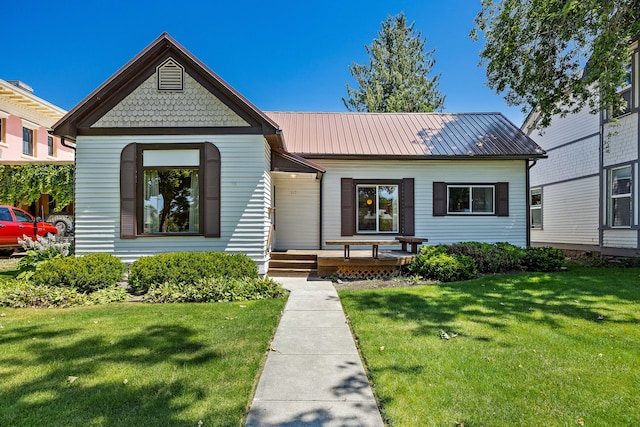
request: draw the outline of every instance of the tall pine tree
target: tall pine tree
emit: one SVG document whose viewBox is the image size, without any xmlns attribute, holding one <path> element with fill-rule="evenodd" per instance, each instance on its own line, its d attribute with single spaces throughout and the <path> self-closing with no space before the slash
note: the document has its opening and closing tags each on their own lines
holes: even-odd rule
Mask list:
<svg viewBox="0 0 640 427">
<path fill-rule="evenodd" d="M 414 23 L 407 25 L 406 16 L 402 13 L 394 17 L 389 16 L 382 24 L 382 30 L 378 32 L 379 39 L 374 39 L 372 45 L 364 47 L 371 58 L 368 65 L 354 64 L 348 67 L 358 86 L 357 90 L 347 85 L 348 99 L 341 98 L 348 111 L 375 112 L 423 112 L 442 111 L 444 104 L 444 97 L 437 88 L 440 76 L 428 77 L 435 63 L 433 56 L 435 50 L 425 51 L 425 41 L 419 32 L 414 32 Z"/>
</svg>

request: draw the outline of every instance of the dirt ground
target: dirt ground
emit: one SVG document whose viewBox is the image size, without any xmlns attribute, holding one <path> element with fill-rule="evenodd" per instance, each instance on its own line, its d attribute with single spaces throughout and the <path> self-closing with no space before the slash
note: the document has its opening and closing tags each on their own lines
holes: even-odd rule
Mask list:
<svg viewBox="0 0 640 427">
<path fill-rule="evenodd" d="M 432 281 L 416 280 L 404 277 L 396 277 L 398 278 L 365 280 L 346 280 L 348 279 L 334 281 L 334 287 L 338 290 L 350 289 L 353 290 L 374 289 L 387 288 L 398 288 L 426 285 L 436 283 Z"/>
</svg>

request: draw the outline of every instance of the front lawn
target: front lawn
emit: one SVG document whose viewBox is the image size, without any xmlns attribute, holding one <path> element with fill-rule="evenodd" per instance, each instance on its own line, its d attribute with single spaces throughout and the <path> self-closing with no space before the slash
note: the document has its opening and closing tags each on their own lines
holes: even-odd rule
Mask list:
<svg viewBox="0 0 640 427">
<path fill-rule="evenodd" d="M 132 303 L 65 309 L 0 309 L 0 426 L 237 426 L 243 419 L 260 366 L 284 305 L 283 298 L 239 303 L 149 305 Z"/>
<path fill-rule="evenodd" d="M 588 268 L 572 267 L 568 272 L 489 276 L 472 281 L 404 288 L 365 290 L 341 290 L 340 296 L 369 370 L 374 392 L 382 408 L 383 415 L 391 426 L 585 426 L 640 425 L 640 269 Z M 448 334 L 449 340 L 441 338 L 441 330 Z"/>
</svg>

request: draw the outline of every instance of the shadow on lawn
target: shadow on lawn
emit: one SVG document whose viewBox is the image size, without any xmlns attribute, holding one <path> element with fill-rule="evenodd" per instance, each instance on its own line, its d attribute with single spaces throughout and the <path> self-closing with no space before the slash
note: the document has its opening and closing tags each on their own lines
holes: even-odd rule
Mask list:
<svg viewBox="0 0 640 427">
<path fill-rule="evenodd" d="M 3 368 L 2 381 L 8 381 L 28 370 L 41 369 L 44 373 L 31 376 L 32 380 L 4 387 L 0 415 L 0 425 L 38 426 L 43 425 L 152 425 L 193 426 L 193 422 L 177 420 L 175 415 L 188 408 L 193 401 L 205 398 L 205 390 L 180 379 L 178 368 L 182 370 L 221 357 L 206 344 L 194 340 L 195 331 L 187 327 L 157 324 L 151 325 L 143 331 L 122 336 L 113 341 L 99 335 L 69 342 L 67 338 L 77 333 L 74 328 L 53 330 L 51 326 L 37 326 L 6 331 L 0 337 L 0 344 L 20 341 L 35 358 L 25 361 L 4 353 L 0 358 L 0 364 Z M 136 367 L 147 366 L 158 365 L 157 380 L 151 381 L 147 378 L 136 378 Z M 122 374 L 104 371 L 105 364 L 113 369 L 122 369 Z M 208 416 L 214 416 L 218 408 L 208 408 Z M 100 376 L 110 376 L 108 381 Z"/>
<path fill-rule="evenodd" d="M 393 320 L 415 322 L 419 326 L 412 331 L 415 335 L 433 334 L 434 328 L 444 328 L 462 318 L 496 328 L 504 328 L 508 324 L 502 320 L 506 316 L 531 320 L 535 313 L 535 321 L 547 323 L 550 327 L 560 327 L 560 317 L 597 321 L 603 315 L 607 322 L 626 323 L 636 323 L 640 320 L 636 311 L 631 307 L 627 310 L 625 306 L 637 305 L 640 301 L 640 269 L 579 269 L 567 272 L 487 276 L 481 279 L 467 282 L 445 283 L 437 285 L 436 297 L 428 291 L 420 291 L 413 288 L 397 289 L 382 292 L 372 291 L 354 291 L 348 295 L 349 302 L 359 309 Z M 615 305 L 616 310 L 611 312 L 611 305 Z M 487 340 L 482 337 L 475 337 L 480 340 Z"/>
</svg>

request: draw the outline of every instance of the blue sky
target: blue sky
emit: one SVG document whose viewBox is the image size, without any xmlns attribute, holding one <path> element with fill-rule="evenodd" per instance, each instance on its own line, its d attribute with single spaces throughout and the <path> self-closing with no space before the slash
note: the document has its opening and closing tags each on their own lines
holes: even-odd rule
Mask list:
<svg viewBox="0 0 640 427">
<path fill-rule="evenodd" d="M 3 7 L 3 50 L 0 65 L 0 79 L 21 80 L 33 87 L 36 95 L 68 111 L 165 31 L 263 111 L 346 111 L 341 99 L 346 96 L 345 83 L 354 83 L 347 67 L 354 62 L 368 63 L 364 46 L 371 43 L 387 16 L 403 12 L 427 40 L 426 47 L 435 50 L 436 65 L 433 72 L 442 74 L 439 89 L 445 96 L 445 112 L 501 112 L 519 126 L 524 118 L 518 107 L 508 107 L 502 98 L 486 87 L 484 69 L 478 66 L 481 42 L 473 43 L 468 35 L 473 26 L 473 19 L 480 7 L 480 0 L 388 0 L 264 1 L 223 1 L 215 0 L 196 2 L 184 0 L 128 1 L 61 0 L 57 1 L 8 1 Z"/>
</svg>

